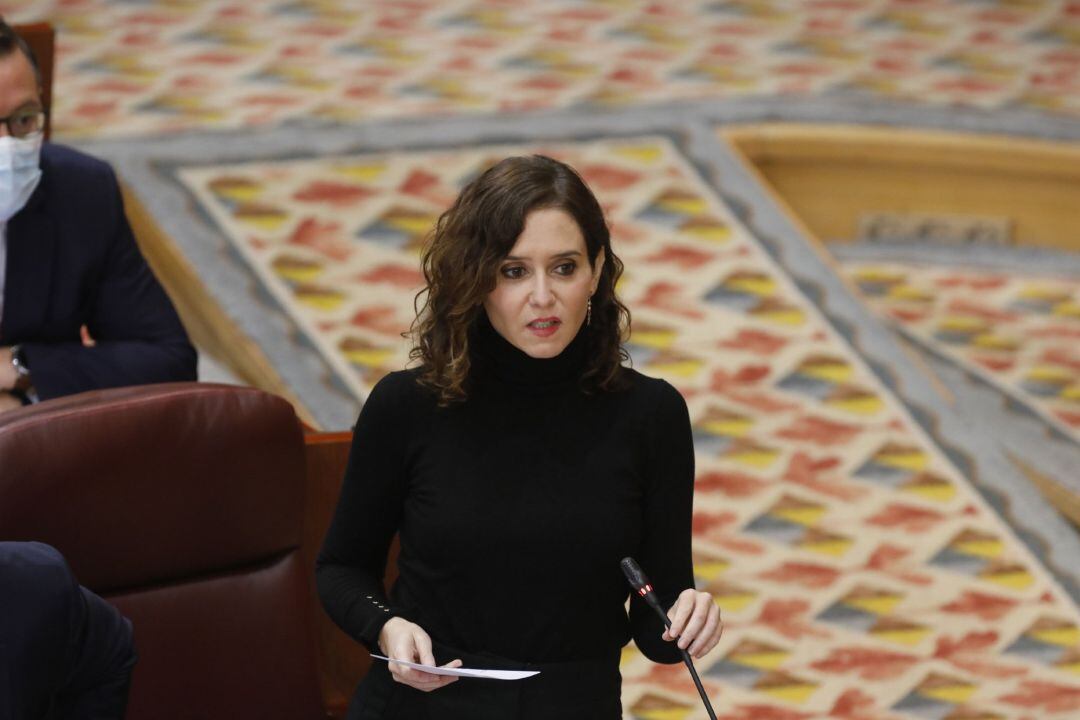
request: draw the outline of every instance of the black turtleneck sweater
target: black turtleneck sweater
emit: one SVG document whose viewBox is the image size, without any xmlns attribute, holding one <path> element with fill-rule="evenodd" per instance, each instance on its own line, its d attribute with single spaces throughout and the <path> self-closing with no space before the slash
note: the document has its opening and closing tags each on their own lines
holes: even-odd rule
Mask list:
<svg viewBox="0 0 1080 720">
<path fill-rule="evenodd" d="M 631 637 L 648 657 L 661 663 L 681 660 L 675 644 L 661 641 L 662 623 L 635 594 L 628 619 L 624 606 L 630 590 L 618 566 L 622 557 L 635 556 L 668 606 L 692 582 L 691 523 L 694 459 L 686 403 L 671 385 L 625 368 L 626 390 L 585 394 L 578 383 L 586 353 L 587 327 L 556 359 L 532 359 L 503 339 L 483 318 L 472 342 L 469 399 L 440 409 L 433 394 L 417 383 L 417 370 L 390 373 L 375 386 L 359 415 L 339 503 L 317 563 L 317 585 L 322 602 L 335 623 L 375 652 L 381 626 L 395 614 L 418 624 L 437 641 L 455 648 L 536 663 L 615 657 Z M 387 598 L 382 583 L 388 549 L 395 533 L 400 532 L 399 578 Z"/>
</svg>

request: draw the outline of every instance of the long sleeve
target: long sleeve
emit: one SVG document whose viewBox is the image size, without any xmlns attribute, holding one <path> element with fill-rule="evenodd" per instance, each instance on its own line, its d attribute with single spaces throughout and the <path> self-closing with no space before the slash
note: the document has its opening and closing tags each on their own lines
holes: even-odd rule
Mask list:
<svg viewBox="0 0 1080 720">
<path fill-rule="evenodd" d="M 346 633 L 374 651 L 382 627 L 389 618 L 403 613 L 390 605 L 383 584 L 388 552 L 400 522 L 406 486 L 406 455 L 409 436 L 410 376 L 406 373 L 392 373 L 378 383 L 364 404 L 356 425 L 345 476 L 336 511 L 316 563 L 316 579 L 319 596 L 328 614 Z"/>
<path fill-rule="evenodd" d="M 95 226 L 82 230 L 104 236 L 104 253 L 92 271 L 77 280 L 61 273 L 56 282 L 78 282 L 82 292 L 82 306 L 77 310 L 97 345 L 86 347 L 76 338 L 29 337 L 22 344 L 38 395 L 43 399 L 106 387 L 196 379 L 196 354 L 172 304 L 139 251 L 125 214 L 117 181 L 110 168 L 103 166 L 102 177 L 95 177 L 94 194 L 102 199 Z M 64 242 L 80 242 L 76 238 Z"/>
<path fill-rule="evenodd" d="M 694 471 L 694 455 L 689 415 L 685 401 L 670 384 L 663 382 L 651 418 L 648 486 L 645 499 L 643 536 L 637 560 L 650 579 L 664 607 L 670 607 L 681 591 L 693 586 L 691 542 Z M 675 663 L 682 659 L 675 644 L 661 639 L 664 627 L 656 613 L 635 594 L 631 596 L 630 619 L 634 641 L 645 655 L 656 662 Z"/>
</svg>

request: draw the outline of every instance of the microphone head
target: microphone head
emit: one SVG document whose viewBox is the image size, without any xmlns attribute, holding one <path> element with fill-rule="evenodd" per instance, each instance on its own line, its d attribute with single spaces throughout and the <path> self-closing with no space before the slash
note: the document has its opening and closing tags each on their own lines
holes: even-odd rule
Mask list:
<svg viewBox="0 0 1080 720">
<path fill-rule="evenodd" d="M 620 565 L 629 583 L 636 592 L 649 585 L 649 581 L 640 567 L 634 559 L 630 557 L 626 557 L 621 560 Z"/>
</svg>

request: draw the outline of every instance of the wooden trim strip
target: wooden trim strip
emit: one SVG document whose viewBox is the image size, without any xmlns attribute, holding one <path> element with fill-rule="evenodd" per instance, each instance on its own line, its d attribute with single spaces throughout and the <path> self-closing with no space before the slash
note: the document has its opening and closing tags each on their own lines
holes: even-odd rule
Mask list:
<svg viewBox="0 0 1080 720">
<path fill-rule="evenodd" d="M 159 226 L 132 190 L 121 182 L 126 212 L 138 244 L 151 267 L 174 303 L 183 323 L 196 346 L 226 366 L 241 380 L 255 387 L 283 397 L 293 405 L 299 418 L 312 429 L 322 429 L 315 417 L 285 383 L 257 344 L 239 329 L 211 296 L 193 268 Z"/>
</svg>

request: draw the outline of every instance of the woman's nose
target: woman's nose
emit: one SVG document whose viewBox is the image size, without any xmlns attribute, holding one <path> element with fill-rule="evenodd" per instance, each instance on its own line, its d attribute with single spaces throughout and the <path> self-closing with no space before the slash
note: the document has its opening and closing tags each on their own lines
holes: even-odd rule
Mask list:
<svg viewBox="0 0 1080 720">
<path fill-rule="evenodd" d="M 530 303 L 537 306 L 544 306 L 548 305 L 552 302 L 553 298 L 548 280 L 542 276 L 538 276 L 535 280 L 530 295 Z"/>
</svg>

